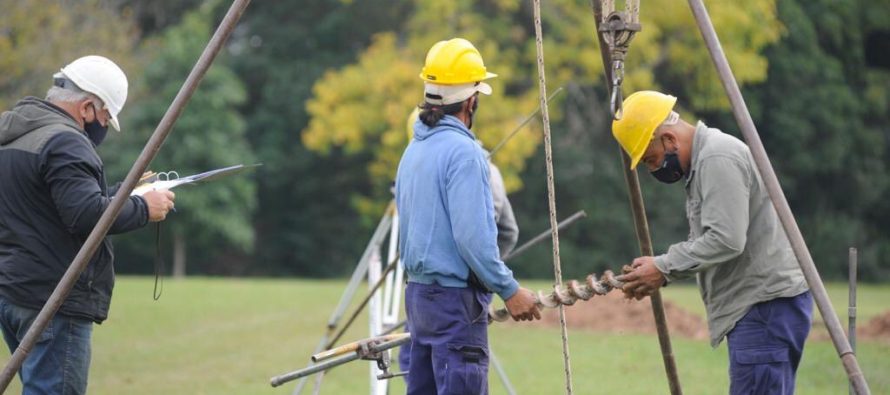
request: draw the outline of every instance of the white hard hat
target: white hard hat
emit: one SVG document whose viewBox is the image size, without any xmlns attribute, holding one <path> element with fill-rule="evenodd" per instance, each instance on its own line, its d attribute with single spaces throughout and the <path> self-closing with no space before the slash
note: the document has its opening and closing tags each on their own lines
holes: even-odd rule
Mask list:
<svg viewBox="0 0 890 395">
<path fill-rule="evenodd" d="M 120 132 L 120 125 L 118 119 L 118 115 L 124 106 L 127 98 L 128 88 L 127 78 L 122 69 L 109 59 L 101 56 L 90 55 L 79 58 L 61 69 L 61 73 L 83 91 L 93 94 L 100 98 L 111 115 L 110 125 Z"/>
</svg>

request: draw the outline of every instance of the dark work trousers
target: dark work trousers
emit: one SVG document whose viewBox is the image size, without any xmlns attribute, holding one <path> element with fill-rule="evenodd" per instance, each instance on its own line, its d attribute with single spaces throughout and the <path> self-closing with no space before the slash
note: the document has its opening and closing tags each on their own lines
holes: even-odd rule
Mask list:
<svg viewBox="0 0 890 395">
<path fill-rule="evenodd" d="M 488 308 L 492 295 L 472 288 L 453 288 L 408 282 L 405 299 L 407 315 L 412 337 L 410 352 L 410 365 L 407 380 L 407 394 L 487 394 L 488 354 L 487 328 L 488 324 Z"/>
<path fill-rule="evenodd" d="M 730 363 L 730 395 L 789 395 L 794 393 L 796 372 L 802 355 L 805 341 L 811 328 L 813 301 L 811 294 L 807 291 L 795 297 L 779 298 L 755 304 L 727 335 Z"/>
<path fill-rule="evenodd" d="M 400 347 L 398 359 L 399 367 L 402 372 L 408 372 L 410 369 L 410 363 L 411 343 L 409 342 L 404 344 Z M 412 333 L 410 323 L 406 318 L 406 323 L 404 327 L 404 332 L 408 333 Z M 409 378 L 405 376 L 406 384 Z"/>
</svg>

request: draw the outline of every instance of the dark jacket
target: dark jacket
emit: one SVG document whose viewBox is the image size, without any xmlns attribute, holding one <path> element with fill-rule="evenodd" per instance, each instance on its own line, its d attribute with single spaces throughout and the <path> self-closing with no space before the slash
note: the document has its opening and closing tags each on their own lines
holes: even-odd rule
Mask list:
<svg viewBox="0 0 890 395">
<path fill-rule="evenodd" d="M 110 201 L 102 161 L 84 131 L 64 110 L 45 101 L 28 96 L 0 117 L 0 295 L 21 306 L 38 309 L 44 305 Z M 114 280 L 112 244 L 106 237 L 60 309 L 60 314 L 88 319 L 100 323 L 107 318 Z M 122 233 L 142 227 L 148 223 L 148 207 L 142 197 L 130 197 L 110 230 L 110 234 Z"/>
</svg>

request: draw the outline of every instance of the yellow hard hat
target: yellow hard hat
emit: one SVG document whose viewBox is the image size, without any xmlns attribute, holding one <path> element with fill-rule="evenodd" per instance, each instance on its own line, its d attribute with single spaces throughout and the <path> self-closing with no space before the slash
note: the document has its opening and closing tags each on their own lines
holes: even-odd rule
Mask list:
<svg viewBox="0 0 890 395">
<path fill-rule="evenodd" d="M 461 38 L 454 38 L 449 40 L 438 42 L 431 47 L 427 54 L 424 66 L 419 77 L 426 82 L 443 85 L 452 85 L 478 82 L 498 76 L 487 71 L 480 53 L 468 40 Z"/>
<path fill-rule="evenodd" d="M 635 168 L 641 159 L 651 141 L 656 128 L 669 116 L 678 98 L 655 91 L 640 91 L 632 94 L 623 101 L 623 115 L 621 119 L 612 122 L 612 133 L 614 137 L 631 158 L 631 169 Z"/>
<path fill-rule="evenodd" d="M 413 126 L 418 118 L 420 113 L 419 108 L 415 106 L 413 110 L 408 117 L 406 121 L 406 129 L 409 142 L 413 137 Z"/>
</svg>

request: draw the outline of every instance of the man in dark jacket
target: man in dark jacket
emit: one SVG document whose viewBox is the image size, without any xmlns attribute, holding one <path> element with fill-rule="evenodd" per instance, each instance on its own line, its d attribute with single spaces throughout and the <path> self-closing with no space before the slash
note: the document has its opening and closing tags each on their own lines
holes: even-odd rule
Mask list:
<svg viewBox="0 0 890 395">
<path fill-rule="evenodd" d="M 117 116 L 126 99 L 127 81 L 121 69 L 107 58 L 88 56 L 77 60 L 55 75 L 54 86 L 48 91 L 46 101 L 28 96 L 0 117 L 0 263 L 0 326 L 10 351 L 15 350 L 109 203 L 114 192 L 107 187 L 102 162 L 95 149 L 102 140 L 109 124 L 119 130 Z M 114 280 L 112 244 L 106 237 L 51 323 L 42 334 L 20 370 L 24 393 L 81 394 L 86 393 L 92 324 L 104 321 L 107 317 Z M 164 190 L 129 197 L 109 233 L 116 234 L 141 228 L 151 221 L 162 221 L 173 206 L 174 193 Z"/>
</svg>

